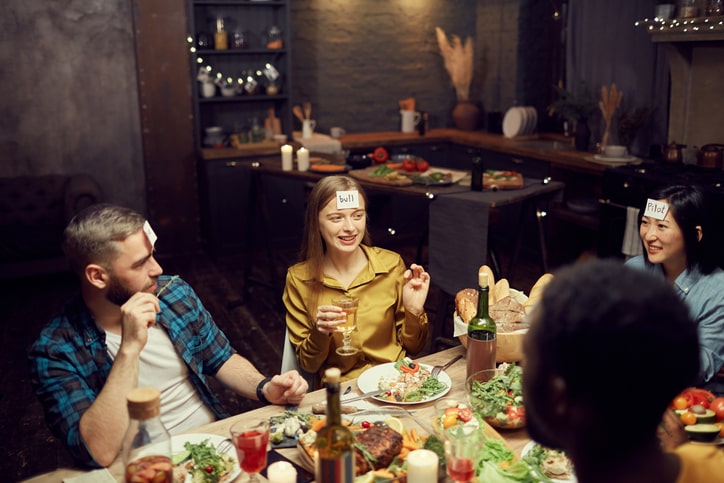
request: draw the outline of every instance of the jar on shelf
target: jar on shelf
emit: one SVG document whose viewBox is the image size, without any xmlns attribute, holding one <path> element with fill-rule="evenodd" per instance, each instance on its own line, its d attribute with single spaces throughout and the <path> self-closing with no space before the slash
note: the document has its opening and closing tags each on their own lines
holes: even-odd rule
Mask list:
<svg viewBox="0 0 724 483">
<path fill-rule="evenodd" d="M 679 8 L 679 18 L 694 18 L 698 16 L 698 9 L 696 0 L 681 0 Z"/>
<path fill-rule="evenodd" d="M 214 48 L 217 50 L 226 50 L 228 47 L 228 35 L 225 26 L 224 17 L 217 17 L 216 22 L 216 30 L 214 34 Z"/>
<path fill-rule="evenodd" d="M 282 33 L 279 27 L 275 25 L 271 25 L 267 30 L 265 36 L 265 44 L 267 49 L 271 49 L 276 50 L 283 48 L 283 44 Z"/>
<path fill-rule="evenodd" d="M 208 49 L 212 47 L 212 43 L 211 39 L 210 34 L 203 32 L 197 34 L 197 39 L 196 44 L 198 49 Z"/>
<path fill-rule="evenodd" d="M 231 39 L 231 48 L 236 49 L 246 49 L 248 46 L 248 38 L 246 32 L 241 30 L 237 30 L 233 32 Z"/>
</svg>

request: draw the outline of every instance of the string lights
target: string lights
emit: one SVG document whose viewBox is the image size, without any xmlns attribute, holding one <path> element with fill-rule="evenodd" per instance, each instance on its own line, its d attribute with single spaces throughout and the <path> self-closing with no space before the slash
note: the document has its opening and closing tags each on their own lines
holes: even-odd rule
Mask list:
<svg viewBox="0 0 724 483">
<path fill-rule="evenodd" d="M 663 19 L 657 18 L 640 20 L 635 22 L 635 26 L 645 26 L 650 33 L 660 33 L 705 34 L 711 32 L 724 32 L 724 16 L 717 16 L 715 17 L 708 17 L 686 18 Z"/>
</svg>

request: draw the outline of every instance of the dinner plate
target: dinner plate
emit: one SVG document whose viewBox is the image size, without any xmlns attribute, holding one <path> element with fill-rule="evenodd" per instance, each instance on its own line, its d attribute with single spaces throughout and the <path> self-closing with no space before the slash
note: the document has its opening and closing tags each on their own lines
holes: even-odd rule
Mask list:
<svg viewBox="0 0 724 483">
<path fill-rule="evenodd" d="M 598 154 L 594 154 L 594 159 L 605 162 L 612 163 L 627 163 L 638 159 L 634 156 L 629 155 L 620 157 L 609 156 Z"/>
<path fill-rule="evenodd" d="M 530 441 L 521 449 L 521 458 L 525 457 L 534 447 L 537 443 L 534 441 Z M 558 483 L 577 483 L 577 479 L 574 472 L 569 479 L 562 479 L 550 478 L 550 481 Z"/>
<path fill-rule="evenodd" d="M 382 377 L 390 378 L 394 378 L 400 373 L 395 367 L 395 362 L 390 362 L 371 367 L 363 372 L 359 377 L 357 381 L 357 385 L 362 392 L 371 392 L 379 389 L 379 382 Z M 452 385 L 452 381 L 448 374 L 443 371 L 441 371 L 437 379 L 448 387 L 433 397 L 414 402 L 399 402 L 391 401 L 378 397 L 373 398 L 377 400 L 389 404 L 410 405 L 423 403 L 435 400 L 441 398 L 450 391 Z M 420 364 L 421 368 L 427 369 L 428 371 L 432 371 L 433 366 L 424 364 Z"/>
<path fill-rule="evenodd" d="M 525 111 L 518 107 L 511 107 L 506 113 L 503 120 L 502 128 L 504 136 L 508 138 L 512 138 L 520 135 L 526 121 L 524 117 Z"/>
<path fill-rule="evenodd" d="M 706 446 L 712 445 L 719 446 L 724 445 L 724 437 L 719 437 L 713 441 L 709 442 L 699 441 L 695 441 L 689 440 L 689 443 L 697 445 L 708 445 Z"/>
<path fill-rule="evenodd" d="M 226 438 L 222 436 L 212 434 L 198 433 L 191 433 L 189 434 L 181 434 L 172 436 L 171 440 L 172 456 L 185 450 L 184 446 L 187 441 L 193 444 L 198 444 L 207 439 L 209 443 L 216 448 Z M 234 481 L 241 473 L 241 469 L 238 463 L 235 447 L 231 446 L 221 454 L 226 454 L 232 457 L 235 462 L 234 468 L 230 474 L 226 481 Z M 191 483 L 191 475 L 188 474 L 185 481 L 187 483 Z"/>
</svg>

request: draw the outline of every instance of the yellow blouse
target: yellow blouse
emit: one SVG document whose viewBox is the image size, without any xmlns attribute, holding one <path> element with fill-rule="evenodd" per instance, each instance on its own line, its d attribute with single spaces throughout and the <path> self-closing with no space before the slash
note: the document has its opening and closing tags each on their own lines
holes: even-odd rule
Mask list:
<svg viewBox="0 0 724 483">
<path fill-rule="evenodd" d="M 380 248 L 360 245 L 368 260 L 367 265 L 356 277 L 346 291 L 336 279 L 325 275 L 318 305 L 331 305 L 331 300 L 342 295 L 356 296 L 360 299 L 357 317 L 357 328 L 351 336 L 353 346 L 361 349 L 357 354 L 350 356 L 341 356 L 336 353 L 336 348 L 342 345 L 342 333 L 328 335 L 315 330 L 316 306 L 311 308 L 311 283 L 314 277 L 307 262 L 301 262 L 289 268 L 286 279 L 283 300 L 287 310 L 286 319 L 290 340 L 294 347 L 300 366 L 306 371 L 316 374 L 317 383 L 327 367 L 339 367 L 345 380 L 356 378 L 367 368 L 381 363 L 397 361 L 405 356 L 407 352 L 414 354 L 424 349 L 428 334 L 428 321 L 426 313 L 416 316 L 405 312 L 402 301 L 403 275 L 406 267 L 399 254 Z"/>
</svg>

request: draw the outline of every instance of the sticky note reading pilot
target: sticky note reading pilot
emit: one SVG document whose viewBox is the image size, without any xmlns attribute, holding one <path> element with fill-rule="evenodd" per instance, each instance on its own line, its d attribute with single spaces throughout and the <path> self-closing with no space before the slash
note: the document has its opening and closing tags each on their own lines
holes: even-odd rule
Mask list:
<svg viewBox="0 0 724 483">
<path fill-rule="evenodd" d="M 359 208 L 359 192 L 356 190 L 352 190 L 348 191 L 336 191 L 337 206 L 337 210 L 354 208 Z"/>
<path fill-rule="evenodd" d="M 651 199 L 647 199 L 646 208 L 643 216 L 653 218 L 658 220 L 662 220 L 666 217 L 669 207 L 668 203 L 655 200 Z"/>
</svg>

